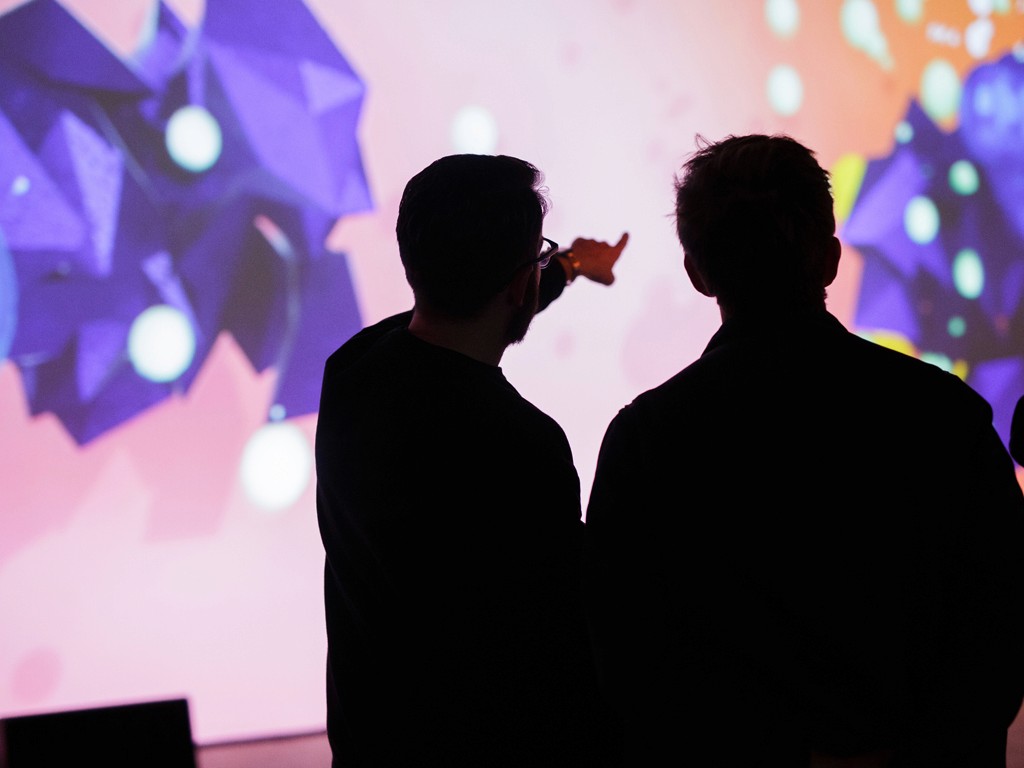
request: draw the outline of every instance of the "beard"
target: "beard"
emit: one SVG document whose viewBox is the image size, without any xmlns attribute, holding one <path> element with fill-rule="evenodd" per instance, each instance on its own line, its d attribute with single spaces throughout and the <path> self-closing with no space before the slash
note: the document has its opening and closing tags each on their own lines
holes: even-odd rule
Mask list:
<svg viewBox="0 0 1024 768">
<path fill-rule="evenodd" d="M 510 319 L 505 335 L 507 345 L 517 344 L 524 339 L 533 318 L 536 314 L 539 304 L 539 277 L 529 282 L 523 304 Z"/>
</svg>

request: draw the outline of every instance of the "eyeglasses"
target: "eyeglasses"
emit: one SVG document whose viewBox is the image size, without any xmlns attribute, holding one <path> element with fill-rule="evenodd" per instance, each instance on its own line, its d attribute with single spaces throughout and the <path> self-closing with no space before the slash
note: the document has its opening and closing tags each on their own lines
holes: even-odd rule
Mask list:
<svg viewBox="0 0 1024 768">
<path fill-rule="evenodd" d="M 525 266 L 537 265 L 542 270 L 546 268 L 557 251 L 559 246 L 556 242 L 547 238 L 542 236 L 543 246 L 539 254 L 534 258 L 520 264 L 506 276 L 502 278 L 500 285 L 504 285 L 508 283 L 517 272 Z"/>
<path fill-rule="evenodd" d="M 551 259 L 558 250 L 558 244 L 554 241 L 542 236 L 544 246 L 538 256 L 531 262 L 538 265 L 541 269 L 545 269 L 549 264 Z"/>
</svg>

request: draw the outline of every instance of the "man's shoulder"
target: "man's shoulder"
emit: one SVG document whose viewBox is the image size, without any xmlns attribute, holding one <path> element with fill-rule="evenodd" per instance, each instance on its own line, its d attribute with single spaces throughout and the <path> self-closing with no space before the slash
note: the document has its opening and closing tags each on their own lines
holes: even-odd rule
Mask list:
<svg viewBox="0 0 1024 768">
<path fill-rule="evenodd" d="M 992 409 L 989 403 L 958 375 L 937 364 L 924 360 L 904 351 L 893 349 L 853 333 L 849 333 L 847 343 L 853 352 L 850 356 L 851 369 L 860 371 L 860 379 L 875 381 L 877 391 L 901 398 L 906 402 L 914 402 L 923 408 L 941 407 L 955 410 L 987 422 L 992 419 Z M 869 391 L 864 396 L 871 396 Z M 952 415 L 947 411 L 944 415 Z"/>
<path fill-rule="evenodd" d="M 360 359 L 384 338 L 402 328 L 407 328 L 412 311 L 406 311 L 385 318 L 360 330 L 346 341 L 328 357 L 326 364 L 327 369 L 343 369 Z"/>
<path fill-rule="evenodd" d="M 760 400 L 800 390 L 803 385 L 824 387 L 837 398 L 836 407 L 850 401 L 925 415 L 930 411 L 940 411 L 943 420 L 962 419 L 988 426 L 992 419 L 992 406 L 960 377 L 932 363 L 888 347 L 850 331 L 835 321 L 813 340 L 782 340 L 772 345 L 748 345 L 741 343 L 711 344 L 701 356 L 662 383 L 637 395 L 615 418 L 620 422 L 641 422 L 648 426 L 664 423 L 666 414 L 698 420 L 711 417 L 716 406 L 725 408 L 747 398 Z"/>
</svg>

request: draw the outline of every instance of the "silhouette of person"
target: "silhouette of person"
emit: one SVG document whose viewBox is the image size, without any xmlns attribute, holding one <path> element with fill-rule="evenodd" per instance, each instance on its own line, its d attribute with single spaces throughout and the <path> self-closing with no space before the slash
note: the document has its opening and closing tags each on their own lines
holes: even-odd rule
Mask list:
<svg viewBox="0 0 1024 768">
<path fill-rule="evenodd" d="M 1024 396 L 1021 396 L 1016 404 L 1012 419 L 1011 426 L 1009 444 L 1009 450 L 1012 456 L 1017 463 L 1024 466 Z"/>
<path fill-rule="evenodd" d="M 622 409 L 608 426 L 600 452 L 586 517 L 585 596 L 601 683 L 622 720 L 628 765 L 680 763 L 707 766 L 1003 766 L 1007 731 L 1023 699 L 1024 499 L 986 402 L 951 373 L 851 334 L 825 308 L 825 289 L 836 276 L 840 257 L 829 178 L 810 150 L 787 136 L 749 135 L 709 143 L 701 138 L 677 181 L 676 217 L 686 273 L 699 293 L 717 300 L 723 322 L 698 360 Z"/>
<path fill-rule="evenodd" d="M 335 766 L 601 766 L 615 754 L 606 707 L 598 690 L 582 604 L 582 526 L 579 482 L 565 434 L 553 420 L 522 397 L 505 378 L 499 364 L 506 347 L 523 339 L 535 313 L 579 274 L 607 285 L 628 236 L 613 245 L 579 237 L 567 253 L 541 235 L 547 204 L 536 167 L 508 156 L 455 155 L 438 159 L 407 182 L 396 227 L 401 258 L 414 296 L 414 309 L 362 330 L 326 361 L 316 438 L 317 510 L 325 553 L 325 607 L 328 644 L 328 733 Z M 555 257 L 564 269 L 543 269 Z"/>
</svg>

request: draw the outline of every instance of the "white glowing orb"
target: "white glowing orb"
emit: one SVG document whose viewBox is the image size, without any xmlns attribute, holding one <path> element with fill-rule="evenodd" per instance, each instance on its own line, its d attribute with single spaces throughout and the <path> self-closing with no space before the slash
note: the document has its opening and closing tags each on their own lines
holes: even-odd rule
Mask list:
<svg viewBox="0 0 1024 768">
<path fill-rule="evenodd" d="M 976 16 L 985 17 L 992 13 L 995 5 L 994 0 L 968 0 L 968 5 L 970 9 Z"/>
<path fill-rule="evenodd" d="M 454 150 L 459 153 L 478 154 L 495 154 L 498 143 L 498 128 L 496 120 L 488 109 L 473 105 L 464 107 L 457 112 L 452 122 L 451 131 L 451 139 Z"/>
<path fill-rule="evenodd" d="M 788 65 L 778 65 L 770 71 L 767 83 L 767 94 L 769 102 L 774 110 L 781 115 L 788 116 L 795 114 L 802 107 L 803 97 L 803 85 L 799 73 L 792 67 Z"/>
<path fill-rule="evenodd" d="M 275 403 L 270 408 L 268 414 L 270 421 L 282 421 L 286 416 L 286 409 L 281 403 Z"/>
<path fill-rule="evenodd" d="M 29 178 L 24 175 L 19 175 L 12 180 L 10 191 L 13 196 L 22 196 L 26 194 L 31 187 L 31 182 Z"/>
<path fill-rule="evenodd" d="M 765 7 L 765 17 L 770 28 L 778 37 L 787 38 L 792 37 L 798 30 L 800 19 L 800 11 L 796 0 L 766 0 Z"/>
<path fill-rule="evenodd" d="M 925 196 L 916 196 L 907 203 L 904 212 L 904 227 L 909 239 L 918 244 L 927 244 L 934 240 L 939 230 L 940 222 L 938 210 L 933 201 Z"/>
<path fill-rule="evenodd" d="M 954 284 L 958 292 L 967 299 L 977 299 L 983 291 L 985 279 L 984 268 L 982 261 L 976 250 L 969 248 L 961 249 L 954 259 L 952 270 Z"/>
<path fill-rule="evenodd" d="M 137 316 L 130 327 L 127 345 L 128 357 L 136 372 L 143 378 L 156 382 L 170 382 L 180 377 L 190 366 L 195 355 L 196 343 L 194 329 L 185 314 L 176 308 L 166 305 L 156 305 L 146 309 Z"/>
<path fill-rule="evenodd" d="M 936 366 L 947 372 L 953 372 L 954 366 L 952 361 L 946 354 L 935 352 L 923 352 L 920 356 L 921 360 Z"/>
<path fill-rule="evenodd" d="M 896 5 L 896 9 L 898 14 L 902 20 L 908 23 L 916 23 L 922 19 L 924 7 L 924 0 L 897 0 Z"/>
<path fill-rule="evenodd" d="M 899 122 L 894 129 L 894 136 L 897 142 L 904 144 L 908 143 L 913 139 L 914 133 L 913 126 L 908 122 L 904 120 Z"/>
<path fill-rule="evenodd" d="M 240 481 L 249 500 L 266 511 L 281 511 L 293 505 L 303 494 L 311 481 L 313 465 L 313 455 L 306 435 L 296 426 L 287 422 L 273 422 L 260 427 L 249 440 L 243 452 L 240 468 Z"/>
<path fill-rule="evenodd" d="M 969 24 L 965 32 L 964 44 L 969 54 L 976 59 L 985 58 L 989 53 L 991 42 L 995 32 L 994 22 L 988 18 L 980 18 Z"/>
<path fill-rule="evenodd" d="M 844 36 L 853 47 L 863 50 L 873 58 L 887 66 L 891 66 L 886 39 L 880 27 L 878 11 L 872 0 L 845 0 L 841 10 L 841 26 Z"/>
<path fill-rule="evenodd" d="M 849 43 L 858 48 L 866 49 L 870 43 L 872 37 L 880 33 L 879 20 L 877 9 L 871 0 L 846 0 L 841 9 L 841 24 L 843 33 Z"/>
<path fill-rule="evenodd" d="M 962 86 L 959 76 L 951 63 L 943 59 L 934 59 L 926 66 L 921 78 L 921 104 L 925 111 L 933 120 L 940 121 L 954 116 L 959 109 L 962 92 Z"/>
<path fill-rule="evenodd" d="M 173 161 L 186 170 L 197 173 L 208 170 L 219 159 L 222 149 L 222 134 L 218 121 L 204 108 L 197 105 L 190 105 L 178 109 L 168 121 L 165 134 L 166 147 Z"/>
<path fill-rule="evenodd" d="M 961 195 L 968 196 L 976 193 L 980 185 L 979 173 L 972 162 L 964 158 L 953 163 L 950 167 L 948 177 L 949 184 L 952 190 Z"/>
</svg>

